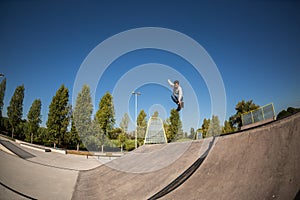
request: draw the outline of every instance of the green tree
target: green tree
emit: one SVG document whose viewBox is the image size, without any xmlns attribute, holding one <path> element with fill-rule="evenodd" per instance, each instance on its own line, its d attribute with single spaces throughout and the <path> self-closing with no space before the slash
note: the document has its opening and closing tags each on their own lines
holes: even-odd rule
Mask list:
<svg viewBox="0 0 300 200">
<path fill-rule="evenodd" d="M 175 110 L 176 109 L 172 109 L 170 113 L 170 119 L 169 117 L 170 123 L 168 129 L 168 133 L 167 131 L 166 135 L 168 142 L 171 142 L 176 137 L 178 139 L 181 137 L 177 135 L 180 135 L 181 129 L 181 122 L 179 114 L 180 113 Z"/>
<path fill-rule="evenodd" d="M 211 121 L 207 134 L 207 135 L 212 136 L 216 136 L 220 134 L 221 132 L 220 120 L 219 120 L 218 116 L 213 115 Z"/>
<path fill-rule="evenodd" d="M 123 133 L 126 133 L 128 131 L 129 117 L 127 113 L 126 112 L 122 118 L 122 121 L 120 123 L 120 128 L 122 129 Z"/>
<path fill-rule="evenodd" d="M 14 138 L 14 131 L 21 121 L 21 120 L 23 113 L 23 107 L 24 91 L 25 89 L 23 84 L 22 86 L 18 86 L 15 90 L 15 91 L 10 101 L 10 103 L 7 109 L 7 113 L 12 130 L 12 138 Z"/>
<path fill-rule="evenodd" d="M 77 151 L 79 151 L 80 141 L 81 141 L 80 138 L 79 134 L 76 128 L 74 120 L 73 115 L 71 115 L 71 125 L 70 136 L 71 142 L 75 144 L 76 146 Z"/>
<path fill-rule="evenodd" d="M 239 130 L 242 126 L 242 117 L 241 119 L 242 114 L 243 114 L 256 109 L 260 107 L 259 106 L 253 103 L 253 100 L 249 100 L 249 101 L 242 100 L 241 102 L 238 102 L 235 108 L 236 112 L 237 113 L 229 118 L 230 122 L 233 126 L 238 128 Z"/>
<path fill-rule="evenodd" d="M 208 119 L 204 118 L 201 128 L 202 133 L 202 137 L 205 138 L 207 137 L 210 124 L 210 119 Z"/>
<path fill-rule="evenodd" d="M 192 139 L 196 139 L 196 133 L 194 128 L 192 127 L 191 126 L 189 138 Z"/>
<path fill-rule="evenodd" d="M 74 109 L 73 114 L 74 122 L 80 138 L 82 138 L 86 137 L 89 131 L 89 127 L 91 126 L 91 120 L 93 109 L 92 99 L 91 97 L 90 88 L 88 85 L 84 85 L 80 93 L 78 93 L 76 101 L 76 105 Z"/>
<path fill-rule="evenodd" d="M 223 134 L 227 133 L 231 133 L 235 131 L 234 127 L 233 126 L 230 122 L 230 121 L 225 120 L 224 125 L 222 129 L 222 133 L 225 133 Z"/>
<path fill-rule="evenodd" d="M 120 144 L 121 148 L 121 152 L 123 152 L 123 147 L 126 141 L 126 134 L 124 133 L 122 133 L 118 135 L 118 141 Z"/>
<path fill-rule="evenodd" d="M 278 114 L 276 118 L 278 120 L 289 116 L 294 114 L 298 112 L 300 112 L 300 108 L 298 108 L 288 107 L 287 110 L 283 110 L 280 112 Z"/>
<path fill-rule="evenodd" d="M 1 81 L 0 88 L 0 119 L 2 118 L 2 114 L 4 102 L 4 99 L 6 87 L 6 78 L 5 78 Z"/>
<path fill-rule="evenodd" d="M 151 116 L 154 117 L 158 117 L 159 115 L 158 111 L 155 111 L 153 115 Z"/>
<path fill-rule="evenodd" d="M 98 123 L 99 123 L 100 128 L 106 136 L 110 137 L 109 134 L 109 133 L 113 128 L 115 121 L 115 114 L 112 95 L 108 92 L 101 98 L 99 105 L 99 108 L 96 114 L 96 118 Z"/>
<path fill-rule="evenodd" d="M 39 124 L 42 122 L 41 117 L 41 101 L 40 99 L 36 99 L 32 104 L 28 113 L 27 117 L 29 128 L 30 138 L 30 142 L 33 143 L 33 139 L 35 133 L 36 136 L 37 132 L 38 128 L 39 128 Z"/>
<path fill-rule="evenodd" d="M 64 138 L 64 134 L 66 133 L 70 118 L 70 106 L 68 105 L 69 99 L 69 93 L 67 88 L 63 85 L 58 89 L 58 90 L 53 98 L 51 103 L 49 106 L 49 110 L 47 123 L 47 125 L 48 130 L 55 149 L 57 142 L 59 146 Z"/>
<path fill-rule="evenodd" d="M 137 122 L 137 133 L 139 145 L 141 145 L 142 144 L 145 137 L 146 129 L 147 129 L 147 125 L 146 116 L 147 116 L 144 110 L 141 110 L 139 114 L 138 113 Z"/>
</svg>

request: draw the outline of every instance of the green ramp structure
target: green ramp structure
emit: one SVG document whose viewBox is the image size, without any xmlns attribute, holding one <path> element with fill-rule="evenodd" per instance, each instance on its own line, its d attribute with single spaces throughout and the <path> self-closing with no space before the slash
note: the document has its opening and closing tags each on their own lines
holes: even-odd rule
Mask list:
<svg viewBox="0 0 300 200">
<path fill-rule="evenodd" d="M 162 144 L 167 143 L 167 140 L 164 128 L 162 119 L 158 117 L 151 117 L 148 122 L 148 124 L 145 136 L 144 144 Z"/>
</svg>

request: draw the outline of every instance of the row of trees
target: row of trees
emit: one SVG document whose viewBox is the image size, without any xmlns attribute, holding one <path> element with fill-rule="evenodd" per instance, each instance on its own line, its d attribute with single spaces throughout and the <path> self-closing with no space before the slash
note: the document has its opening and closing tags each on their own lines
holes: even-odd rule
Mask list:
<svg viewBox="0 0 300 200">
<path fill-rule="evenodd" d="M 247 101 L 243 100 L 239 102 L 238 102 L 235 108 L 236 112 L 233 116 L 230 117 L 229 120 L 225 120 L 224 124 L 225 125 L 221 126 L 218 116 L 213 115 L 211 119 L 208 119 L 204 118 L 201 128 L 197 129 L 197 131 L 201 132 L 203 138 L 222 134 L 229 133 L 239 130 L 242 126 L 242 114 L 256 109 L 260 107 L 257 105 L 251 100 Z M 191 131 L 191 135 L 195 137 L 197 135 L 192 127 Z"/>
<path fill-rule="evenodd" d="M 69 90 L 63 85 L 58 89 L 49 106 L 48 118 L 46 124 L 48 128 L 40 127 L 41 122 L 41 109 L 42 103 L 40 99 L 35 99 L 30 108 L 26 119 L 22 119 L 23 113 L 24 85 L 18 86 L 15 90 L 13 95 L 7 108 L 7 117 L 2 117 L 3 102 L 6 86 L 6 79 L 4 78 L 0 85 L 0 126 L 2 133 L 11 133 L 11 137 L 27 141 L 50 146 L 51 145 L 68 148 L 86 148 L 90 150 L 95 150 L 102 149 L 106 146 L 112 147 L 119 146 L 123 149 L 130 150 L 134 148 L 134 132 L 128 132 L 129 116 L 125 113 L 118 127 L 115 127 L 115 114 L 112 94 L 108 92 L 101 97 L 95 116 L 92 116 L 93 108 L 89 85 L 84 85 L 82 89 L 78 94 L 74 109 L 69 102 Z M 192 127 L 189 135 L 182 130 L 182 123 L 178 112 L 174 109 L 171 110 L 169 118 L 164 121 L 164 127 L 168 142 L 179 140 L 186 138 L 194 139 L 198 131 L 202 132 L 202 137 L 207 137 L 236 131 L 240 129 L 242 125 L 241 114 L 258 108 L 259 106 L 254 104 L 252 100 L 248 101 L 241 100 L 235 107 L 236 113 L 223 123 L 225 124 L 221 126 L 218 116 L 213 115 L 211 119 L 204 119 L 201 127 L 196 130 Z M 137 116 L 137 125 L 138 145 L 142 145 L 145 135 L 147 127 L 147 114 L 142 109 Z M 282 111 L 279 116 L 285 116 L 298 110 L 290 108 L 286 111 Z M 153 116 L 157 117 L 159 115 L 156 111 Z"/>
<path fill-rule="evenodd" d="M 84 147 L 90 150 L 97 150 L 101 147 L 102 151 L 105 145 L 110 147 L 119 146 L 124 147 L 128 150 L 133 149 L 134 145 L 132 139 L 134 139 L 134 132 L 128 132 L 129 116 L 125 113 L 119 126 L 115 128 L 115 113 L 112 95 L 108 91 L 100 100 L 98 109 L 94 117 L 92 116 L 93 110 L 93 106 L 89 85 L 84 85 L 82 89 L 78 94 L 74 109 L 69 102 L 69 90 L 63 85 L 58 89 L 49 106 L 48 118 L 46 124 L 48 128 L 40 127 L 41 121 L 41 109 L 42 103 L 40 99 L 35 99 L 31 106 L 26 119 L 22 119 L 23 113 L 24 85 L 18 86 L 15 90 L 13 95 L 7 108 L 7 117 L 2 117 L 3 102 L 6 85 L 6 78 L 0 83 L 0 90 L 1 130 L 5 133 L 11 133 L 11 137 L 14 138 L 45 145 L 57 147 L 74 148 L 78 149 Z M 168 141 L 173 141 L 178 132 L 182 132 L 181 123 L 178 112 L 172 109 L 170 119 L 167 119 L 164 124 L 166 130 Z M 138 144 L 142 146 L 147 127 L 146 113 L 142 109 L 137 117 L 137 126 Z M 154 116 L 158 116 L 158 112 L 154 112 Z"/>
</svg>

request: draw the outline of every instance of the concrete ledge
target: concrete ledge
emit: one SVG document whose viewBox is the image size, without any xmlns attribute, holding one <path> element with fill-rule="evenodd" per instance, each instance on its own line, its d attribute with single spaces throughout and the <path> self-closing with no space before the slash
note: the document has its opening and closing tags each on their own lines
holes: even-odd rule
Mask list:
<svg viewBox="0 0 300 200">
<path fill-rule="evenodd" d="M 51 149 L 47 147 L 38 145 L 25 142 L 24 141 L 16 140 L 16 143 L 20 144 L 20 146 L 35 150 L 45 152 L 51 152 Z"/>
<path fill-rule="evenodd" d="M 248 129 L 254 127 L 268 123 L 273 121 L 276 119 L 271 118 L 269 119 L 268 119 L 254 123 L 247 125 L 242 126 L 241 129 L 242 130 Z"/>
</svg>

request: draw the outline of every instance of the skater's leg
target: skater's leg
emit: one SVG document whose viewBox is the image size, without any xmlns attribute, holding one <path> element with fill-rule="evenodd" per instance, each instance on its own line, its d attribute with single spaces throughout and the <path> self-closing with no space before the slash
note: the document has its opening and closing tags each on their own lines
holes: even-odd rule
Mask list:
<svg viewBox="0 0 300 200">
<path fill-rule="evenodd" d="M 173 95 L 171 95 L 172 100 L 177 104 L 179 103 L 177 102 L 179 102 L 177 97 Z"/>
<path fill-rule="evenodd" d="M 178 113 L 181 109 L 181 107 L 179 103 L 178 106 L 176 110 Z"/>
<path fill-rule="evenodd" d="M 178 100 L 178 104 L 177 102 L 178 106 L 176 110 L 179 112 L 183 107 L 183 98 L 181 98 L 180 104 Z"/>
</svg>

